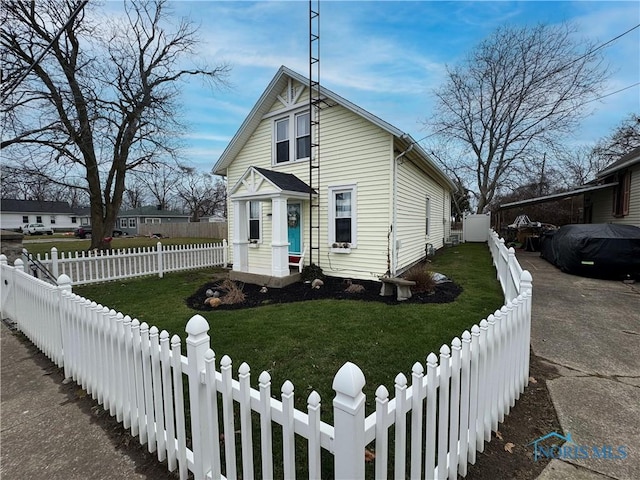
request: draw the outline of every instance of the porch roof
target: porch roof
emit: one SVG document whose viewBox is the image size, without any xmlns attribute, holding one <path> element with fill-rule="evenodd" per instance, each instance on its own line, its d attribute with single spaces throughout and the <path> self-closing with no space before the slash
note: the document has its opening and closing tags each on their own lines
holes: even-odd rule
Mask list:
<svg viewBox="0 0 640 480">
<path fill-rule="evenodd" d="M 293 174 L 274 171 L 258 167 L 250 166 L 230 191 L 231 198 L 254 198 L 267 197 L 275 195 L 282 195 L 294 198 L 308 198 L 309 194 L 318 194 L 310 186 Z"/>
</svg>

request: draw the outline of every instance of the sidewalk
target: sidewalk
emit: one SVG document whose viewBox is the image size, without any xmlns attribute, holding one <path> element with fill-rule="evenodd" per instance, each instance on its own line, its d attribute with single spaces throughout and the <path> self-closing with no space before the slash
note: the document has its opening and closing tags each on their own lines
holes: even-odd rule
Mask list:
<svg viewBox="0 0 640 480">
<path fill-rule="evenodd" d="M 564 445 L 575 448 L 580 446 L 593 447 L 611 446 L 614 454 L 618 454 L 617 446 L 625 446 L 627 458 L 567 458 L 551 461 L 537 480 L 561 480 L 574 479 L 595 480 L 614 479 L 623 480 L 640 479 L 640 284 L 627 285 L 622 282 L 594 279 L 565 274 L 535 253 L 517 251 L 518 259 L 524 269 L 529 270 L 533 277 L 533 292 L 531 346 L 534 353 L 556 368 L 560 377 L 547 381 L 549 392 L 565 435 L 571 434 L 573 445 L 568 442 Z"/>
<path fill-rule="evenodd" d="M 0 477 L 8 479 L 22 479 L 77 480 L 163 479 L 176 478 L 157 459 L 154 454 L 149 454 L 138 442 L 137 438 L 132 438 L 106 413 L 74 383 L 63 384 L 63 374 L 59 369 L 22 336 L 13 332 L 4 323 L 0 321 L 1 375 L 0 412 L 0 438 L 1 450 Z"/>
</svg>

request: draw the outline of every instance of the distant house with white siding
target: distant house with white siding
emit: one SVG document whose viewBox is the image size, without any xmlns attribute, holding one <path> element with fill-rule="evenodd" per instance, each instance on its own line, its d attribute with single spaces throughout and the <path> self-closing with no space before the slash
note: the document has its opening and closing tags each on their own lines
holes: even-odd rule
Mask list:
<svg viewBox="0 0 640 480">
<path fill-rule="evenodd" d="M 278 71 L 213 168 L 213 173 L 227 176 L 229 241 L 232 246 L 233 273 L 237 278 L 258 275 L 279 279 L 292 278 L 290 267 L 301 258 L 305 266 L 311 260 L 329 276 L 375 280 L 384 275 L 396 276 L 425 257 L 428 244 L 438 250 L 450 232 L 450 202 L 453 183 L 409 135 L 329 90 L 321 87 L 320 135 L 315 125 L 317 110 L 313 112 L 314 123 L 310 118 L 309 79 L 283 66 Z M 310 171 L 311 143 L 321 145 L 313 150 L 319 170 Z M 312 217 L 310 203 L 317 204 Z M 310 248 L 312 234 L 314 249 Z"/>
<path fill-rule="evenodd" d="M 585 223 L 614 223 L 632 225 L 640 227 L 640 146 L 622 157 L 598 173 L 593 183 L 608 185 L 610 187 L 587 192 L 584 200 L 585 210 Z"/>
<path fill-rule="evenodd" d="M 1 216 L 0 224 L 2 229 L 19 231 L 23 225 L 31 223 L 41 223 L 48 227 L 53 228 L 54 232 L 59 231 L 70 231 L 79 226 L 83 217 L 65 201 L 46 201 L 11 199 L 3 199 L 0 200 L 0 208 Z"/>
</svg>

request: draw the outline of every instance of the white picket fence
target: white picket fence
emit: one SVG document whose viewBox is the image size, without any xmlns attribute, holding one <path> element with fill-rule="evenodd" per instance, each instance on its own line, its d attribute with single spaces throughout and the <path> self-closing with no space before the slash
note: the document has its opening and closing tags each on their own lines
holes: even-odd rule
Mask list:
<svg viewBox="0 0 640 480">
<path fill-rule="evenodd" d="M 273 478 L 275 473 L 287 479 L 295 477 L 301 437 L 307 459 L 308 478 L 325 478 L 320 459 L 322 449 L 334 455 L 334 479 L 365 479 L 365 448 L 375 451 L 374 478 L 385 479 L 390 473 L 396 478 L 454 479 L 464 475 L 508 413 L 528 383 L 532 284 L 530 273 L 523 271 L 518 283 L 520 294 L 440 350 L 439 356 L 430 352 L 425 365 L 414 363 L 410 380 L 402 373 L 396 376 L 393 399 L 383 385 L 376 390 L 375 410 L 365 417 L 364 373 L 349 361 L 334 375 L 333 426 L 320 420 L 321 398 L 315 391 L 307 397 L 307 412 L 294 409 L 294 387 L 288 380 L 282 385 L 279 399 L 272 398 L 271 379 L 266 371 L 258 376 L 258 389 L 251 387 L 251 370 L 245 362 L 238 367 L 238 380 L 232 378 L 232 360 L 225 355 L 217 365 L 208 334 L 209 326 L 204 318 L 196 314 L 186 325 L 186 358 L 180 338 L 134 319 L 72 293 L 69 277 L 62 274 L 56 287 L 25 274 L 19 259 L 12 268 L 0 255 L 2 289 L 2 316 L 16 320 L 18 329 L 28 336 L 42 351 L 127 428 L 173 472 L 176 468 L 183 479 L 191 472 L 196 479 Z M 273 450 L 273 424 L 281 425 L 281 455 Z M 258 422 L 259 439 L 254 439 L 253 420 Z M 183 395 L 183 378 L 188 382 L 188 400 Z M 393 451 L 393 466 L 388 463 Z M 239 428 L 239 445 L 235 440 Z"/>
<path fill-rule="evenodd" d="M 35 258 L 49 270 L 55 278 L 63 274 L 71 277 L 72 285 L 76 285 L 117 280 L 152 275 L 158 275 L 161 279 L 165 273 L 216 266 L 226 266 L 228 262 L 228 248 L 226 239 L 218 244 L 164 245 L 159 241 L 155 247 L 145 247 L 121 249 L 94 253 L 89 251 L 75 252 L 59 252 L 55 246 L 51 250 L 51 256 L 47 253 L 42 257 L 39 253 Z M 24 261 L 25 269 L 28 262 Z"/>
<path fill-rule="evenodd" d="M 523 269 L 517 260 L 513 247 L 506 248 L 504 239 L 500 237 L 495 231 L 491 230 L 489 232 L 488 244 L 492 255 L 493 263 L 497 273 L 497 278 L 500 283 L 505 296 L 505 302 L 516 298 L 522 291 L 521 279 L 523 274 Z"/>
</svg>

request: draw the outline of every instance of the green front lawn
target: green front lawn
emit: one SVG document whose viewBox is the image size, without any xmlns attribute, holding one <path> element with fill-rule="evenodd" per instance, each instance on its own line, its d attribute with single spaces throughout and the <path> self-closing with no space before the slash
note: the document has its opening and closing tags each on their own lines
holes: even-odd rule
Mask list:
<svg viewBox="0 0 640 480">
<path fill-rule="evenodd" d="M 392 395 L 394 378 L 400 371 L 409 376 L 414 362 L 424 363 L 429 352 L 438 353 L 441 345 L 451 340 L 501 306 L 503 298 L 486 244 L 464 244 L 438 252 L 433 261 L 433 270 L 445 274 L 462 286 L 463 291 L 455 302 L 447 304 L 411 304 L 387 305 L 382 303 L 345 300 L 321 300 L 265 306 L 244 310 L 197 312 L 189 309 L 183 300 L 212 278 L 213 269 L 170 274 L 161 279 L 153 277 L 73 288 L 76 293 L 186 339 L 185 326 L 191 315 L 202 314 L 210 324 L 211 344 L 219 362 L 223 355 L 229 355 L 234 362 L 234 373 L 242 362 L 247 362 L 252 370 L 252 385 L 256 387 L 258 375 L 265 369 L 271 374 L 274 394 L 278 393 L 283 382 L 288 379 L 294 383 L 298 408 L 305 408 L 307 396 L 315 389 L 320 393 L 323 404 L 323 418 L 328 413 L 334 393 L 331 387 L 335 373 L 347 360 L 357 364 L 366 376 L 367 413 L 373 411 L 375 400 L 374 391 L 383 383 Z"/>
</svg>

